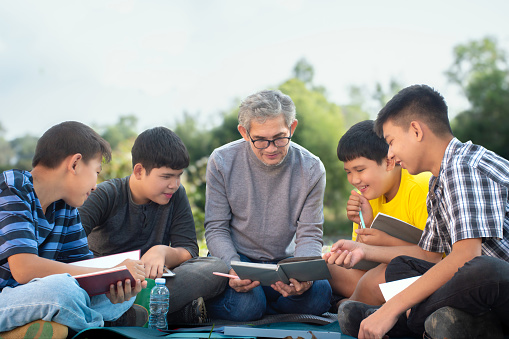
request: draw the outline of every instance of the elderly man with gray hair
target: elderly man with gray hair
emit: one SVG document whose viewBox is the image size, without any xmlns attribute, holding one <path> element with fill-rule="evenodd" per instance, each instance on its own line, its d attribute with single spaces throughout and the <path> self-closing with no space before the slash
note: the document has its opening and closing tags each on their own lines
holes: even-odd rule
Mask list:
<svg viewBox="0 0 509 339">
<path fill-rule="evenodd" d="M 293 102 L 290 97 L 278 91 L 266 90 L 247 97 L 240 106 L 238 117 L 238 130 L 243 138 L 215 149 L 208 160 L 205 217 L 205 236 L 210 254 L 225 261 L 230 268 L 230 274 L 237 275 L 230 265 L 231 261 L 243 261 L 259 263 L 275 263 L 282 259 L 291 257 L 320 256 L 323 243 L 323 200 L 326 181 L 324 167 L 320 159 L 304 148 L 291 141 L 298 123 Z M 302 282 L 292 279 L 289 285 L 280 281 L 270 286 L 260 286 L 260 282 L 230 278 L 229 284 L 223 294 L 208 301 L 207 308 L 210 318 L 237 321 L 250 321 L 258 319 L 267 314 L 280 314 L 295 313 L 320 315 L 328 311 L 330 306 L 331 288 L 327 280 Z"/>
</svg>

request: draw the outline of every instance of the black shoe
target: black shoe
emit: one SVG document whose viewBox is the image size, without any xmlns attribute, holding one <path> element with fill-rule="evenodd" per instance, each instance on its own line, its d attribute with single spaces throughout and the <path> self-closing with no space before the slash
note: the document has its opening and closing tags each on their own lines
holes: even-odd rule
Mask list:
<svg viewBox="0 0 509 339">
<path fill-rule="evenodd" d="M 140 327 L 145 325 L 148 320 L 148 311 L 143 307 L 139 305 L 135 304 L 125 312 L 121 317 L 114 321 L 105 321 L 104 324 L 105 327 L 127 327 L 125 326 L 131 327 L 136 326 Z"/>
<path fill-rule="evenodd" d="M 168 323 L 175 324 L 192 324 L 205 323 L 209 321 L 207 315 L 204 299 L 201 296 L 186 305 L 180 310 L 172 313 L 168 315 Z"/>
<path fill-rule="evenodd" d="M 361 322 L 366 318 L 378 310 L 382 306 L 374 306 L 355 301 L 348 300 L 342 303 L 341 304 L 338 309 L 338 320 L 342 333 L 357 338 Z M 404 314 L 399 317 L 397 322 L 391 330 L 386 334 L 390 337 L 414 337 L 415 335 L 408 327 L 406 323 L 406 315 Z"/>
<path fill-rule="evenodd" d="M 501 324 L 497 316 L 490 312 L 479 315 L 473 315 L 451 307 L 443 307 L 428 316 L 425 322 L 425 333 L 428 337 L 436 339 L 443 338 L 453 339 L 460 338 L 504 338 Z"/>
</svg>

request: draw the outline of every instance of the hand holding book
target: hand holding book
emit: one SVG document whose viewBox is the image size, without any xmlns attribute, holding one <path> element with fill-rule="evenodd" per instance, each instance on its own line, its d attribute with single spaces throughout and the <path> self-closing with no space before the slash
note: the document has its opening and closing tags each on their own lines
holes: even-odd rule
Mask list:
<svg viewBox="0 0 509 339">
<path fill-rule="evenodd" d="M 110 299 L 113 303 L 122 301 L 137 294 L 140 290 L 148 284 L 145 280 L 143 264 L 139 259 L 140 250 L 107 256 L 75 262 L 71 265 L 101 269 L 91 273 L 75 275 L 74 277 L 83 289 L 85 289 L 90 296 L 107 293 L 110 293 Z"/>
</svg>

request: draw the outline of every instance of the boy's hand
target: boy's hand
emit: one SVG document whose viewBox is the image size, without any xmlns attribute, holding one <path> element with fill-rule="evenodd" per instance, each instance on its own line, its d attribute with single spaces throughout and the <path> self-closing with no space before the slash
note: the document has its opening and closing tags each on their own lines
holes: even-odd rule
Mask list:
<svg viewBox="0 0 509 339">
<path fill-rule="evenodd" d="M 136 281 L 138 279 L 143 282 L 145 279 L 145 271 L 143 262 L 140 260 L 138 260 L 127 259 L 117 266 L 126 266 Z"/>
<path fill-rule="evenodd" d="M 324 254 L 322 257 L 328 264 L 333 264 L 347 268 L 351 268 L 361 260 L 365 258 L 365 254 L 363 248 L 364 244 L 357 242 L 349 240 L 342 239 L 332 245 L 330 252 Z"/>
<path fill-rule="evenodd" d="M 134 278 L 136 282 L 135 287 L 131 286 L 131 279 L 126 279 L 124 283 L 122 281 L 118 281 L 116 285 L 112 284 L 110 286 L 110 292 L 106 294 L 107 296 L 113 304 L 117 303 L 121 303 L 130 299 L 138 294 L 141 290 L 147 286 L 147 282 L 145 280 L 145 272 L 143 262 L 140 260 L 125 259 L 122 263 L 116 266 L 121 266 L 125 265 Z"/>
<path fill-rule="evenodd" d="M 242 292 L 247 292 L 260 285 L 260 281 L 252 281 L 248 279 L 244 279 L 244 280 L 234 278 L 230 278 L 229 281 L 229 286 L 235 290 L 237 292 L 244 293 Z M 231 268 L 228 274 L 237 275 L 235 271 Z"/>
<path fill-rule="evenodd" d="M 145 266 L 145 276 L 152 279 L 160 278 L 164 272 L 165 260 L 166 256 L 167 246 L 161 245 L 151 247 L 141 258 L 141 260 Z"/>
<path fill-rule="evenodd" d="M 368 228 L 371 224 L 373 219 L 373 211 L 369 202 L 369 201 L 355 190 L 352 190 L 346 207 L 348 219 L 355 223 L 361 225 L 360 217 L 359 215 L 359 211 L 362 211 L 363 216 L 365 224 Z"/>
<path fill-rule="evenodd" d="M 368 245 L 385 246 L 391 246 L 394 239 L 395 238 L 380 230 L 376 229 L 369 228 L 363 229 L 360 228 L 355 230 L 357 234 L 357 241 L 364 243 Z"/>
<path fill-rule="evenodd" d="M 109 300 L 114 304 L 123 302 L 129 300 L 140 292 L 142 288 L 146 288 L 148 282 L 144 281 L 143 282 L 139 279 L 136 280 L 136 284 L 133 289 L 131 285 L 131 279 L 126 279 L 123 286 L 122 281 L 118 281 L 116 288 L 114 284 L 110 284 L 110 292 L 105 294 Z"/>
<path fill-rule="evenodd" d="M 287 297 L 293 295 L 300 295 L 307 291 L 312 286 L 313 282 L 311 281 L 303 282 L 299 282 L 291 277 L 290 284 L 284 284 L 283 282 L 279 281 L 271 285 L 274 290 L 280 293 L 283 297 Z"/>
</svg>

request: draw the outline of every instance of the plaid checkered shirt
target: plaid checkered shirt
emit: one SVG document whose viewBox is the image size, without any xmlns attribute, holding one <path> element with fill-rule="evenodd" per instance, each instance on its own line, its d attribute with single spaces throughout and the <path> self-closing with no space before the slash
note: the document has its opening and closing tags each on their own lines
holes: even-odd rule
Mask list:
<svg viewBox="0 0 509 339">
<path fill-rule="evenodd" d="M 482 254 L 500 258 L 509 262 L 509 161 L 481 146 L 469 142 L 463 143 L 454 137 L 446 149 L 438 177 L 432 176 L 427 201 L 428 216 L 427 223 L 419 244 L 423 249 L 429 251 L 450 253 L 455 242 L 465 239 L 482 238 Z"/>
</svg>

